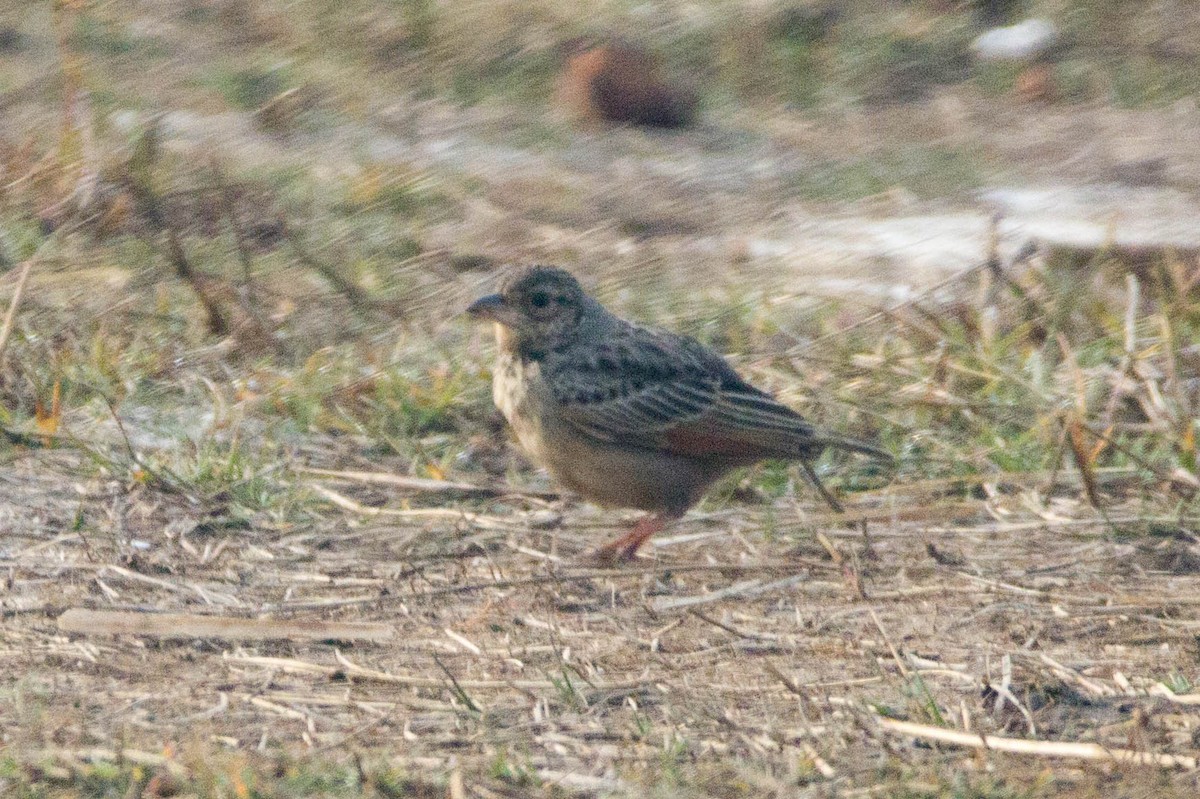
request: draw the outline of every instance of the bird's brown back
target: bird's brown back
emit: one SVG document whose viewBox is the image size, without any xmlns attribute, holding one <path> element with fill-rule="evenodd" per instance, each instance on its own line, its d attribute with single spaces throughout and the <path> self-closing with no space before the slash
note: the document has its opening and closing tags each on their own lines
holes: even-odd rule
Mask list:
<svg viewBox="0 0 1200 799">
<path fill-rule="evenodd" d="M 815 427 L 802 416 L 742 379 L 723 357 L 689 337 L 639 326 L 615 316 L 581 290 L 576 280 L 563 270 L 538 267 L 512 275 L 502 291 L 504 310 L 516 330 L 510 334 L 503 326 L 498 340 L 505 369 L 497 372 L 497 402 L 508 401 L 515 427 L 536 427 L 606 447 L 613 446 L 723 463 L 747 463 L 767 458 L 812 460 L 830 445 L 890 460 L 890 456 L 872 445 Z M 537 419 L 519 419 L 523 412 L 511 399 L 518 396 L 534 398 L 529 410 Z"/>
</svg>

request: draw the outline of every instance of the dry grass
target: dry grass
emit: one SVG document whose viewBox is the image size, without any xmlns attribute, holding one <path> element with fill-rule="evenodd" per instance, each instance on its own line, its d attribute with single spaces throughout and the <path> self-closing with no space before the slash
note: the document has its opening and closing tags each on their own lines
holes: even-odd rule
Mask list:
<svg viewBox="0 0 1200 799">
<path fill-rule="evenodd" d="M 960 274 L 887 274 L 885 254 L 792 258 L 771 253 L 799 227 L 827 229 L 857 213 L 928 212 L 990 175 L 1102 179 L 1128 158 L 1099 132 L 1127 117 L 1105 106 L 1023 110 L 968 82 L 924 106 L 873 108 L 867 96 L 896 64 L 876 62 L 883 18 L 868 13 L 814 63 L 850 65 L 808 96 L 811 118 L 776 107 L 789 87 L 738 82 L 800 53 L 750 48 L 773 17 L 756 11 L 736 41 L 714 39 L 721 13 L 655 17 L 648 31 L 675 64 L 708 64 L 717 76 L 708 125 L 681 137 L 572 132 L 532 106 L 548 84 L 547 47 L 580 27 L 561 7 L 478 4 L 452 20 L 437 3 L 406 3 L 395 18 L 359 4 L 340 16 L 314 0 L 291 6 L 224 1 L 138 10 L 86 4 L 56 30 L 40 8 L 9 13 L 24 37 L 0 98 L 18 124 L 0 152 L 0 655 L 0 792 L 7 796 L 499 796 L 1180 797 L 1197 795 L 1198 578 L 1196 420 L 1200 413 L 1200 263 L 1190 250 L 1033 247 L 1015 258 L 979 243 L 975 267 Z M 730 480 L 627 570 L 581 567 L 576 556 L 623 529 L 629 518 L 573 503 L 506 447 L 488 398 L 489 335 L 455 316 L 508 260 L 564 262 L 620 312 L 689 332 L 730 353 L 746 375 L 825 424 L 880 440 L 901 457 L 895 474 L 847 461 L 818 464 L 849 507 L 848 519 L 831 517 L 787 468 L 768 464 Z M 1136 116 L 1179 192 L 1195 180 L 1188 108 Z M 930 58 L 962 34 L 962 17 L 933 17 Z M 815 294 L 850 274 L 877 291 L 829 299 Z M 913 299 L 879 301 L 895 281 L 916 287 Z M 871 547 L 846 524 L 867 520 Z"/>
<path fill-rule="evenodd" d="M 1196 789 L 1193 773 L 1157 775 L 1153 768 L 1054 758 L 1052 751 L 1008 755 L 916 746 L 910 731 L 890 732 L 883 718 L 1033 741 L 1087 742 L 1151 756 L 1194 757 L 1194 700 L 1196 558 L 1191 541 L 1170 535 L 1120 536 L 1112 528 L 1155 524 L 1135 508 L 1109 507 L 1107 520 L 1064 496 L 1045 509 L 1034 497 L 1035 477 L 998 481 L 996 499 L 984 504 L 938 501 L 946 485 L 899 486 L 855 496 L 854 511 L 871 510 L 872 556 L 855 559 L 860 540 L 805 504 L 768 511 L 735 506 L 694 516 L 685 528 L 657 542 L 652 558 L 625 570 L 596 570 L 572 565 L 569 557 L 615 529 L 611 519 L 568 507 L 564 526 L 549 530 L 541 502 L 455 503 L 463 518 L 428 518 L 417 509 L 363 517 L 314 501 L 306 506 L 307 523 L 276 529 L 264 520 L 230 531 L 157 491 L 93 482 L 65 492 L 61 475 L 78 470 L 74 457 L 24 457 L 4 478 L 25 518 L 9 519 L 3 659 L 10 681 L 4 705 L 8 781 L 29 774 L 48 784 L 86 780 L 95 747 L 163 753 L 184 780 L 249 781 L 267 794 L 294 795 L 268 772 L 255 771 L 233 753 L 251 752 L 251 762 L 328 761 L 348 787 L 399 772 L 438 782 L 457 770 L 480 796 L 546 792 L 623 793 L 645 783 L 660 791 L 735 796 L 785 795 L 808 784 L 846 796 L 878 784 L 929 796 L 973 786 L 984 795 L 1087 795 L 1110 783 L 1184 797 Z M 396 630 L 392 641 L 241 643 L 220 637 L 179 642 L 124 636 L 63 636 L 53 619 L 74 606 L 320 621 L 376 621 Z M 847 561 L 840 569 L 810 537 L 819 528 Z M 71 524 L 78 517 L 104 516 L 104 524 Z"/>
</svg>

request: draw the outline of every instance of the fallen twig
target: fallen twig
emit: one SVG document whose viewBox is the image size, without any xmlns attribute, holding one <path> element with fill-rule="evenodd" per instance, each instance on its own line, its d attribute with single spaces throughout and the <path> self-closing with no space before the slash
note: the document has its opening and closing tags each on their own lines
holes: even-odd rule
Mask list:
<svg viewBox="0 0 1200 799">
<path fill-rule="evenodd" d="M 440 493 L 460 493 L 491 497 L 506 493 L 492 488 L 457 482 L 414 477 L 381 472 L 345 471 L 331 470 L 309 467 L 300 467 L 295 470 L 303 474 L 341 479 L 364 483 L 385 485 L 409 491 Z"/>
<path fill-rule="evenodd" d="M 388 509 L 365 506 L 339 493 L 318 484 L 309 484 L 309 488 L 336 506 L 366 516 L 386 516 L 402 518 L 420 518 L 447 519 L 467 522 L 483 529 L 510 530 L 521 526 L 516 523 L 509 523 L 497 518 L 449 508 Z"/>
<path fill-rule="evenodd" d="M 778 590 L 789 588 L 809 578 L 808 575 L 794 575 L 789 577 L 766 583 L 759 580 L 744 581 L 707 594 L 662 600 L 654 604 L 654 611 L 662 611 L 687 607 L 719 601 L 735 597 L 746 598 Z"/>
<path fill-rule="evenodd" d="M 1174 703 L 1185 705 L 1195 706 L 1200 705 L 1200 693 L 1177 693 L 1163 683 L 1157 683 L 1148 690 L 1148 694 L 1153 696 L 1162 697 Z"/>
<path fill-rule="evenodd" d="M 183 777 L 187 775 L 187 769 L 179 763 L 166 756 L 135 749 L 114 750 L 96 747 L 73 750 L 67 749 L 51 749 L 39 750 L 28 753 L 28 762 L 39 763 L 44 761 L 59 760 L 68 762 L 81 761 L 93 763 L 99 762 L 128 763 L 143 766 L 163 768 L 176 777 Z"/>
<path fill-rule="evenodd" d="M 64 632 L 92 635 L 133 635 L 163 639 L 218 638 L 236 640 L 334 640 L 383 641 L 393 637 L 394 631 L 390 625 L 375 623 L 352 623 L 325 621 L 288 621 L 174 613 L 153 613 L 95 610 L 71 608 L 57 619 L 58 628 Z"/>
<path fill-rule="evenodd" d="M 0 370 L 3 367 L 7 345 L 13 328 L 17 310 L 20 304 L 26 283 L 33 267 L 36 262 L 37 258 L 29 258 L 23 265 L 18 276 L 14 292 L 5 315 L 3 324 L 0 328 Z"/>
<path fill-rule="evenodd" d="M 1197 768 L 1197 758 L 1191 756 L 1164 754 L 1106 747 L 1098 744 L 1009 738 L 991 735 L 973 734 L 934 726 L 879 717 L 876 720 L 881 729 L 893 734 L 911 736 L 925 740 L 947 743 L 951 745 L 1048 757 L 1063 757 L 1097 761 L 1110 761 L 1166 767 L 1177 767 L 1191 770 Z"/>
<path fill-rule="evenodd" d="M 386 684 L 428 688 L 444 688 L 449 686 L 445 679 L 433 677 L 397 674 L 364 668 L 350 661 L 339 652 L 335 651 L 338 666 L 328 666 L 290 658 L 245 655 L 224 653 L 223 657 L 227 664 L 254 666 L 289 673 L 304 674 Z M 547 680 L 459 680 L 459 686 L 474 690 L 485 690 L 511 688 L 518 690 L 543 690 L 556 688 L 555 684 Z M 591 687 L 601 691 L 608 691 L 641 688 L 648 684 L 643 681 L 620 683 L 599 683 Z"/>
</svg>

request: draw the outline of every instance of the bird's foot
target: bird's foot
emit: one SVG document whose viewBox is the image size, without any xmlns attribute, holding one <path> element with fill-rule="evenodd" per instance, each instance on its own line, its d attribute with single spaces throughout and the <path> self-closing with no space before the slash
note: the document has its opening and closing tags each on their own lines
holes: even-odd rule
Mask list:
<svg viewBox="0 0 1200 799">
<path fill-rule="evenodd" d="M 638 551 L 647 540 L 666 526 L 666 520 L 656 515 L 649 515 L 640 520 L 631 531 L 620 537 L 603 545 L 584 556 L 587 562 L 601 566 L 612 566 L 622 563 L 627 563 L 635 559 Z"/>
</svg>

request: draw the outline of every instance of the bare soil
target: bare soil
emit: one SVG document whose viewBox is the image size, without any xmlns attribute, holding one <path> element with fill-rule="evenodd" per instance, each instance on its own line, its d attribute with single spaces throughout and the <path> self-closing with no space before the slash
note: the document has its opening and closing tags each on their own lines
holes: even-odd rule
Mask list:
<svg viewBox="0 0 1200 799">
<path fill-rule="evenodd" d="M 897 779 L 934 787 L 946 768 L 1023 781 L 1042 766 L 1025 756 L 930 747 L 880 729 L 878 714 L 940 726 L 945 708 L 961 730 L 1045 741 L 1093 742 L 1117 749 L 1194 758 L 1198 712 L 1163 686 L 1195 670 L 1200 551 L 1193 535 L 1153 535 L 1154 520 L 1114 504 L 1103 521 L 1087 506 L 1065 498 L 1034 514 L 1033 486 L 1001 480 L 989 501 L 947 500 L 945 484 L 908 485 L 857 495 L 851 512 L 870 519 L 871 548 L 800 494 L 799 502 L 694 513 L 625 569 L 591 569 L 577 556 L 623 525 L 614 515 L 517 496 L 356 515 L 314 501 L 306 524 L 229 520 L 219 507 L 130 486 L 82 479 L 70 453 L 29 453 L 5 470 L 1 656 L 4 696 L 0 712 L 7 747 L 28 762 L 85 756 L 89 748 L 119 746 L 151 752 L 208 741 L 219 748 L 320 753 L 385 752 L 416 773 L 444 774 L 456 769 L 501 788 L 516 779 L 497 763 L 528 771 L 528 778 L 588 793 L 622 792 L 670 767 L 703 770 L 715 796 L 747 784 L 746 795 L 784 795 L 809 782 L 842 795 Z M 376 644 L 152 640 L 61 634 L 54 619 L 69 607 L 191 612 L 298 620 L 379 621 L 395 628 L 395 640 Z M 1196 790 L 1193 771 L 1172 777 L 1152 765 L 1055 763 L 1053 795 L 1160 796 L 1187 796 Z M 343 497 L 376 504 L 379 490 L 320 477 Z M 821 530 L 843 562 L 814 542 Z"/>
</svg>

